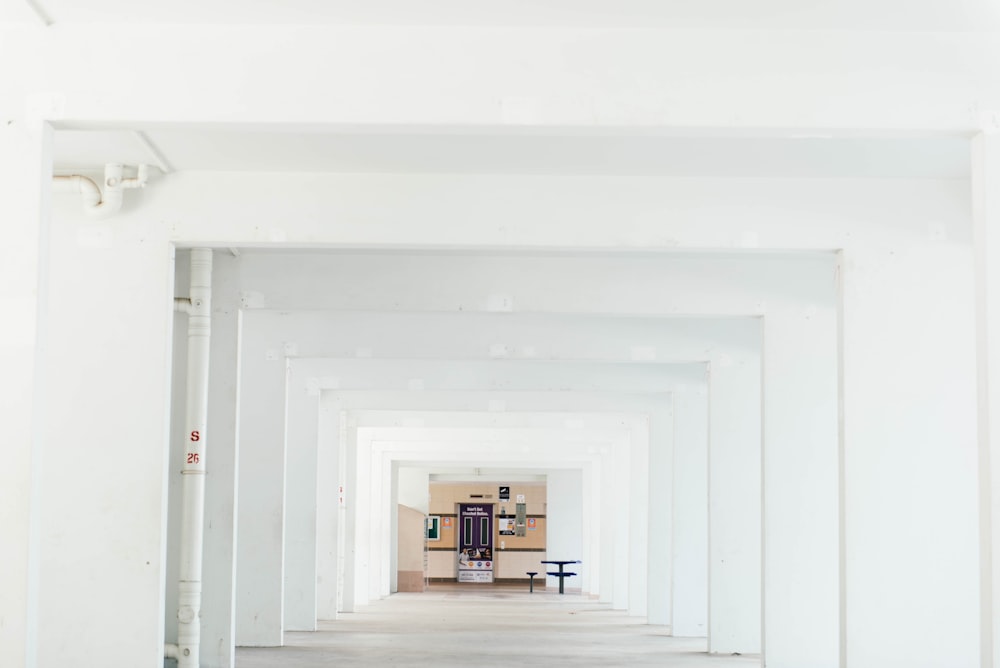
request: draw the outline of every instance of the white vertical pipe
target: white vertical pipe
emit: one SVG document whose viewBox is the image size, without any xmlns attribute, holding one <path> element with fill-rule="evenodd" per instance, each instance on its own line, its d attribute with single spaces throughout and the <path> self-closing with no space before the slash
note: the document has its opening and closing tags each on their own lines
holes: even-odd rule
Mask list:
<svg viewBox="0 0 1000 668">
<path fill-rule="evenodd" d="M 207 420 L 211 295 L 212 250 L 198 248 L 191 251 L 190 298 L 188 332 L 187 400 L 184 439 L 182 518 L 179 579 L 177 660 L 179 668 L 199 668 L 201 587 L 204 505 L 206 424 Z"/>
</svg>

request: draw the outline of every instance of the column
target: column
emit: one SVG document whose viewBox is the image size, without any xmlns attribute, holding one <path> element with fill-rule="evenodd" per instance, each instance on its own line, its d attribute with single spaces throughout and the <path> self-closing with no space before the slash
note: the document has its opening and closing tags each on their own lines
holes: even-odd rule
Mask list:
<svg viewBox="0 0 1000 668">
<path fill-rule="evenodd" d="M 746 349 L 742 351 L 725 348 L 714 351 L 709 370 L 708 523 L 709 572 L 708 652 L 723 654 L 760 652 L 761 639 L 761 375 L 759 350 Z"/>
<path fill-rule="evenodd" d="M 977 351 L 978 365 L 978 429 L 980 486 L 981 584 L 981 667 L 988 668 L 1000 665 L 1000 613 L 996 610 L 1000 601 L 1000 473 L 1000 219 L 1000 112 L 985 116 L 985 130 L 972 140 L 972 185 L 974 237 L 976 260 Z"/>
<path fill-rule="evenodd" d="M 292 363 L 288 366 L 285 441 L 287 451 L 286 490 L 285 629 L 291 631 L 312 631 L 316 629 L 317 611 L 317 520 L 318 440 L 318 392 L 309 394 L 302 365 Z M 308 401 L 298 400 L 306 394 Z"/>
<path fill-rule="evenodd" d="M 236 546 L 237 506 L 236 482 L 238 454 L 237 440 L 238 366 L 238 339 L 240 296 L 239 270 L 241 259 L 224 250 L 218 250 L 213 257 L 212 322 L 209 381 L 207 474 L 205 496 L 201 661 L 204 668 L 231 668 L 235 665 Z"/>
<path fill-rule="evenodd" d="M 843 660 L 850 668 L 887 665 L 972 667 L 980 664 L 980 515 L 976 399 L 974 260 L 970 216 L 956 213 L 956 205 L 969 201 L 967 185 L 956 181 L 941 192 L 940 214 L 925 218 L 899 217 L 888 207 L 880 242 L 844 251 L 842 268 L 843 530 Z M 922 629 L 933 629 L 933 642 L 913 642 Z M 823 626 L 835 624 L 833 615 Z"/>
<path fill-rule="evenodd" d="M 153 223 L 144 201 L 107 219 L 86 218 L 77 193 L 60 193 L 52 196 L 44 347 L 45 417 L 37 424 L 46 448 L 38 479 L 39 551 L 32 561 L 38 567 L 38 665 L 47 666 L 73 665 L 85 657 L 104 656 L 110 664 L 144 666 L 162 664 L 165 618 L 167 488 L 169 464 L 171 341 L 173 314 L 173 251 L 166 229 Z M 115 620 L 114 644 L 108 644 L 108 620 Z"/>
<path fill-rule="evenodd" d="M 4 421 L 4 464 L 0 469 L 0 526 L 4 527 L 4 540 L 0 541 L 0 617 L 6 621 L 0 627 L 0 665 L 35 667 L 34 645 L 36 633 L 33 616 L 37 581 L 32 554 L 35 548 L 32 515 L 37 509 L 32 502 L 32 494 L 38 491 L 33 484 L 32 468 L 37 466 L 40 454 L 36 425 L 43 407 L 36 399 L 41 386 L 36 376 L 36 356 L 42 352 L 38 344 L 39 316 L 44 310 L 45 290 L 40 268 L 45 268 L 49 213 L 43 203 L 48 189 L 42 187 L 51 172 L 51 132 L 47 125 L 17 117 L 10 122 L 0 123 L 0 183 L 4 184 L 4 196 L 0 204 L 0 216 L 4 221 L 4 241 L 0 248 L 0 310 L 5 324 L 0 330 L 0 366 L 3 370 L 0 403 L 6 410 Z"/>
<path fill-rule="evenodd" d="M 238 646 L 279 646 L 283 644 L 285 501 L 284 397 L 286 368 L 285 351 L 281 348 L 280 335 L 269 331 L 253 318 L 254 311 L 243 311 L 241 328 L 239 421 L 238 540 L 237 546 L 236 637 Z"/>
<path fill-rule="evenodd" d="M 703 380 L 677 389 L 673 392 L 675 411 L 675 432 L 673 474 L 673 484 L 668 487 L 673 495 L 673 537 L 671 567 L 671 616 L 664 622 L 671 625 L 673 636 L 707 637 L 708 565 L 708 516 L 707 509 L 708 487 L 708 411 L 707 386 Z"/>
<path fill-rule="evenodd" d="M 315 390 L 319 406 L 317 433 L 317 600 L 317 617 L 321 620 L 333 620 L 337 618 L 338 606 L 340 535 L 343 529 L 340 519 L 342 508 L 340 461 L 339 412 L 330 394 Z"/>
<path fill-rule="evenodd" d="M 830 264 L 821 269 L 822 276 L 802 274 L 799 279 L 802 286 L 813 285 L 801 295 L 788 294 L 770 299 L 764 321 L 764 362 L 763 527 L 763 652 L 767 666 L 777 668 L 834 668 L 840 665 L 839 633 L 840 585 L 837 383 L 837 314 L 834 284 L 835 268 L 832 255 Z"/>
</svg>

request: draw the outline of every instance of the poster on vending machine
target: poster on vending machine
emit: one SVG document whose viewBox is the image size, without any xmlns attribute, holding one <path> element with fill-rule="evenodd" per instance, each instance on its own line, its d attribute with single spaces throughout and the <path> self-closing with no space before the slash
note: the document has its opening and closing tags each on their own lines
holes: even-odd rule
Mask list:
<svg viewBox="0 0 1000 668">
<path fill-rule="evenodd" d="M 492 583 L 494 579 L 493 544 L 493 506 L 489 504 L 459 504 L 458 578 L 458 582 Z"/>
</svg>

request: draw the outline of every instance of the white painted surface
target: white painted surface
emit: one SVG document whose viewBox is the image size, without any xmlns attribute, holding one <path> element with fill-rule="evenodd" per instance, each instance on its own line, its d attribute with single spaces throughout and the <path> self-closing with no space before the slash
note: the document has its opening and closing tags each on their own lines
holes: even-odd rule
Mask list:
<svg viewBox="0 0 1000 668">
<path fill-rule="evenodd" d="M 599 319 L 534 316 L 475 316 L 343 314 L 290 314 L 259 311 L 247 315 L 248 326 L 270 327 L 274 349 L 281 347 L 281 340 L 295 340 L 297 354 L 342 353 L 368 343 L 379 356 L 414 355 L 426 356 L 482 354 L 492 336 L 505 339 L 521 350 L 523 341 L 530 341 L 538 356 L 551 355 L 573 359 L 623 356 L 634 341 L 652 342 L 675 357 L 687 358 L 701 354 L 707 342 L 722 350 L 755 329 L 730 319 L 712 321 L 619 319 L 609 322 Z M 649 575 L 662 578 L 646 592 L 645 575 L 631 579 L 630 609 L 650 614 L 655 623 L 668 624 L 670 600 L 670 513 L 669 509 L 650 518 L 653 537 L 647 551 L 659 566 Z M 440 374 L 439 364 L 395 360 L 382 368 L 391 374 L 373 374 L 371 362 L 346 362 L 327 370 L 317 370 L 313 380 L 298 378 L 295 391 L 287 397 L 289 419 L 304 410 L 300 404 L 312 401 L 303 385 L 335 382 L 342 387 L 352 386 L 351 375 L 345 375 L 346 368 L 365 367 L 365 382 L 374 388 L 385 382 L 408 386 L 413 377 L 425 378 L 429 374 Z M 494 385 L 523 386 L 526 377 L 550 378 L 556 370 L 536 362 L 509 362 L 506 368 L 521 370 L 497 377 L 495 361 L 478 373 L 491 373 Z M 640 478 L 658 471 L 652 482 L 657 491 L 669 490 L 672 433 L 666 426 L 657 438 L 662 442 L 655 452 L 662 455 L 654 467 L 639 469 L 633 473 Z M 290 524 L 286 534 L 290 558 L 293 545 L 302 545 L 307 559 L 316 535 L 306 526 L 297 532 Z M 293 595 L 286 588 L 286 604 L 291 594 L 301 600 L 309 585 L 306 565 L 287 569 L 286 586 L 291 587 L 294 578 L 301 582 Z M 596 379 L 603 388 L 614 382 L 607 370 L 581 375 L 574 387 L 585 387 Z M 434 282 L 434 271 L 422 271 L 413 277 L 412 290 L 421 290 L 419 281 Z M 627 388 L 636 390 L 645 366 L 624 365 L 637 381 L 629 381 Z M 644 559 L 637 558 L 647 550 L 642 548 L 631 553 L 636 571 L 644 574 L 649 570 Z M 244 276 L 270 274 L 257 257 L 257 267 L 243 267 Z M 289 495 L 308 493 L 309 484 L 289 486 Z M 304 609 L 300 624 L 308 625 L 312 608 Z M 565 382 L 549 378 L 552 388 L 566 387 Z M 637 498 L 631 507 L 646 508 L 646 500 Z M 286 627 L 292 630 L 291 609 L 286 609 Z M 382 272 L 376 265 L 365 270 L 375 276 Z M 632 485 L 632 494 L 643 494 L 642 486 Z M 648 594 L 654 600 L 649 608 L 643 602 Z M 246 401 L 257 401 L 251 391 Z M 272 299 L 281 305 L 280 295 Z M 645 526 L 646 518 L 636 521 Z"/>
<path fill-rule="evenodd" d="M 284 631 L 315 631 L 317 616 L 317 539 L 318 535 L 317 514 L 319 472 L 318 467 L 318 393 L 310 393 L 303 378 L 297 372 L 289 357 L 284 398 L 285 408 L 286 489 L 285 496 L 286 505 L 284 583 Z"/>
<path fill-rule="evenodd" d="M 142 123 L 305 124 L 319 129 L 334 124 L 504 126 L 572 128 L 580 126 L 735 130 L 769 128 L 803 134 L 877 129 L 956 132 L 973 129 L 972 101 L 1000 99 L 991 71 L 998 48 L 990 33 L 913 32 L 792 30 L 772 29 L 763 31 L 564 29 L 515 31 L 468 27 L 459 30 L 437 27 L 416 30 L 287 26 L 232 27 L 131 25 L 127 29 L 101 23 L 35 33 L 15 27 L 3 37 L 3 61 L 23 64 L 10 75 L 15 91 L 22 80 L 37 82 L 28 90 L 57 92 L 65 102 L 45 117 L 130 127 Z M 141 53 L 146 57 L 121 68 L 130 85 L 96 92 L 88 76 L 103 63 L 119 61 L 119 53 Z M 365 69 L 347 65 L 365 61 Z"/>
<path fill-rule="evenodd" d="M 584 555 L 582 538 L 584 506 L 582 479 L 580 469 L 572 471 L 551 471 L 547 474 L 546 539 L 546 558 L 558 560 L 583 560 Z M 575 589 L 581 587 L 582 564 L 568 564 L 564 571 L 578 573 L 576 577 L 566 578 L 564 587 Z M 559 587 L 558 578 L 546 577 L 547 587 Z M 546 572 L 560 570 L 555 565 L 545 564 Z"/>
<path fill-rule="evenodd" d="M 838 568 L 839 510 L 837 387 L 835 364 L 837 357 L 837 268 L 832 262 L 801 272 L 795 282 L 769 299 L 763 323 L 764 413 L 763 479 L 764 599 L 764 649 L 766 665 L 837 668 L 840 643 L 838 630 L 839 590 L 843 571 Z"/>
<path fill-rule="evenodd" d="M 239 319 L 238 282 L 235 276 L 239 259 L 224 251 L 215 253 L 213 271 L 213 310 L 211 364 L 209 384 L 209 428 L 212 438 L 210 457 L 211 474 L 206 482 L 206 507 L 203 567 L 205 582 L 203 593 L 202 663 L 204 668 L 231 668 L 235 661 L 235 578 L 236 570 L 238 445 L 237 440 L 239 359 L 238 354 Z"/>
<path fill-rule="evenodd" d="M 283 642 L 285 502 L 285 487 L 284 398 L 286 367 L 283 356 L 268 345 L 272 342 L 247 324 L 245 311 L 241 319 L 239 447 L 239 459 L 236 594 L 236 645 L 241 646 L 280 646 Z M 260 402 L 249 402 L 249 396 L 264 397 Z"/>
<path fill-rule="evenodd" d="M 108 223 L 85 224 L 59 215 L 51 221 L 48 266 L 64 268 L 47 274 L 48 313 L 41 378 L 45 388 L 45 419 L 38 433 L 46 457 L 34 483 L 38 490 L 39 550 L 34 557 L 37 568 L 37 666 L 73 665 L 83 655 L 98 655 L 106 645 L 108 618 L 117 619 L 115 648 L 107 660 L 122 665 L 153 665 L 162 662 L 165 598 L 164 570 L 170 370 L 173 299 L 172 250 L 164 240 L 148 244 L 144 229 Z M 86 233 L 100 229 L 108 243 L 100 247 L 83 243 Z M 114 485 L 95 485 L 92 474 L 95 464 Z"/>
<path fill-rule="evenodd" d="M 356 404 L 363 406 L 407 407 L 412 415 L 418 415 L 429 424 L 435 414 L 426 411 L 443 410 L 482 411 L 486 396 L 499 397 L 507 404 L 508 411 L 502 417 L 513 419 L 524 419 L 517 416 L 517 411 L 578 411 L 583 417 L 589 412 L 602 413 L 610 411 L 639 410 L 649 414 L 654 425 L 664 418 L 660 413 L 667 404 L 666 395 L 652 393 L 645 399 L 639 394 L 617 394 L 586 392 L 543 392 L 535 391 L 499 392 L 452 388 L 448 391 L 437 390 L 437 381 L 429 375 L 427 390 L 416 393 L 410 392 L 328 391 L 323 393 L 326 398 L 322 405 L 324 414 L 331 414 Z M 611 599 L 611 577 L 605 577 L 598 588 L 597 567 L 584 566 L 583 578 L 590 577 L 594 593 L 599 593 L 608 603 Z M 596 555 L 592 563 L 606 563 L 612 568 L 610 548 L 613 544 L 598 533 L 593 538 L 608 550 L 603 558 Z M 471 364 L 470 377 L 489 385 L 489 376 L 481 374 Z M 327 434 L 337 432 L 336 423 L 323 422 L 320 440 Z M 561 377 L 550 373 L 543 381 L 562 383 Z M 453 372 L 445 375 L 450 384 L 459 379 Z M 542 463 L 532 456 L 529 463 L 537 466 Z M 454 417 L 436 418 L 453 424 Z M 598 489 L 597 502 L 600 498 L 600 482 L 593 486 Z M 690 383 L 690 377 L 682 373 L 681 378 Z M 476 385 L 465 385 L 472 389 Z M 470 420 L 474 413 L 468 413 Z M 609 460 L 607 470 L 611 470 Z M 351 418 L 356 425 L 356 418 Z"/>
<path fill-rule="evenodd" d="M 420 355 L 431 357 L 485 355 L 493 341 L 501 337 L 514 352 L 530 346 L 536 356 L 573 359 L 630 355 L 635 342 L 652 343 L 667 357 L 691 358 L 710 353 L 731 357 L 737 354 L 725 347 L 732 340 L 741 340 L 744 328 L 731 319 L 717 321 L 675 320 L 593 320 L 510 314 L 483 316 L 464 314 L 460 316 L 404 314 L 397 315 L 296 313 L 255 311 L 246 315 L 247 322 L 272 322 L 272 348 L 280 349 L 282 340 L 295 339 L 298 354 L 313 354 L 322 349 L 342 356 L 364 344 L 378 357 L 413 354 L 415 342 L 420 342 Z M 635 527 L 648 525 L 643 486 L 631 484 L 628 488 L 635 497 L 630 506 L 640 515 L 628 524 L 617 523 L 619 535 L 617 560 L 630 559 L 633 576 L 618 571 L 615 604 L 636 614 L 645 614 L 647 564 L 643 549 L 628 551 L 624 547 L 635 542 L 628 534 Z M 413 273 L 405 282 L 407 291 L 401 292 L 398 286 L 386 286 L 385 294 L 397 303 L 408 300 L 410 308 L 426 308 L 427 295 L 440 295 L 429 287 L 456 270 L 451 265 L 465 266 L 470 279 L 463 284 L 466 290 L 475 288 L 476 271 L 470 271 L 463 259 L 415 256 L 408 263 Z M 353 271 L 355 275 L 372 275 L 366 304 L 378 304 L 383 297 L 375 281 L 392 273 L 400 281 L 399 271 L 378 268 L 388 257 L 369 256 L 364 265 L 351 266 L 349 258 L 335 264 L 311 262 L 308 255 L 293 258 L 300 272 L 304 264 L 321 273 Z M 620 272 L 611 260 L 593 263 L 567 263 L 565 279 L 591 280 L 596 265 L 605 279 Z M 258 254 L 248 254 L 244 276 L 249 288 L 263 275 L 295 276 L 295 272 L 278 270 Z M 369 597 L 381 595 L 383 581 L 362 556 L 355 582 L 367 589 Z M 268 306 L 281 306 L 294 301 L 299 292 L 292 283 L 272 284 Z M 655 590 L 654 618 L 659 624 L 669 621 L 669 589 Z M 649 545 L 650 554 L 670 556 L 669 525 L 658 526 L 657 543 Z M 517 269 L 521 282 L 533 271 L 552 271 L 552 259 L 545 262 L 522 261 Z M 720 418 L 739 431 L 740 419 L 725 404 L 717 408 Z M 777 286 L 787 259 L 771 259 L 776 273 L 762 275 Z M 707 308 L 703 301 L 691 299 L 674 307 L 682 312 Z M 759 390 L 759 381 L 749 390 L 732 394 L 742 402 Z M 667 466 L 661 474 L 665 482 L 671 479 L 669 446 L 665 448 Z M 603 310 L 612 305 L 591 302 L 586 309 Z M 337 293 L 326 293 L 327 306 L 334 306 Z M 383 554 L 381 546 L 370 546 L 366 554 Z M 655 271 L 670 270 L 663 262 L 648 267 Z M 404 373 L 408 385 L 414 376 L 421 377 L 424 372 Z M 325 381 L 339 385 L 345 381 L 338 375 Z M 494 265 L 513 275 L 508 262 Z M 721 264 L 731 269 L 740 263 L 728 259 Z M 641 466 L 632 475 L 645 476 L 647 468 Z M 745 310 L 756 308 L 759 302 L 746 303 Z M 760 432 L 752 424 L 742 431 Z M 669 504 L 661 518 L 670 518 Z M 745 625 L 759 630 L 759 622 Z M 701 262 L 699 271 L 711 271 Z M 704 342 L 710 331 L 712 344 Z M 407 332 L 402 340 L 396 332 Z M 750 399 L 751 408 L 760 404 Z"/>
<path fill-rule="evenodd" d="M 708 407 L 706 382 L 702 381 L 680 386 L 673 393 L 675 438 L 673 476 L 671 491 L 673 495 L 672 542 L 673 559 L 670 614 L 665 621 L 671 625 L 673 635 L 688 637 L 707 637 L 708 602 Z M 651 570 L 650 581 L 655 582 L 655 570 Z"/>
<path fill-rule="evenodd" d="M 338 423 L 339 411 L 327 405 L 320 405 L 317 418 L 317 489 L 316 502 L 317 524 L 316 536 L 317 554 L 317 617 L 321 620 L 335 620 L 338 612 L 338 601 L 342 592 L 339 568 L 340 561 L 338 556 L 344 547 L 340 536 L 343 531 L 343 522 L 339 521 L 342 514 L 339 435 Z M 321 395 L 318 391 L 317 401 L 321 404 Z"/>
<path fill-rule="evenodd" d="M 923 225 L 904 225 L 883 243 L 844 252 L 844 429 L 846 504 L 846 622 L 848 665 L 883 665 L 894 662 L 917 666 L 975 666 L 979 663 L 977 473 L 973 282 L 973 262 L 968 218 L 952 217 L 942 221 L 944 239 Z M 934 627 L 933 641 L 914 645 L 913 630 Z M 951 611 L 943 620 L 935 610 Z"/>
<path fill-rule="evenodd" d="M 5 464 L 0 469 L 0 523 L 6 535 L 0 546 L 0 620 L 0 665 L 34 665 L 38 629 L 34 617 L 38 610 L 37 533 L 39 516 L 37 506 L 40 490 L 37 485 L 43 451 L 38 429 L 47 414 L 47 405 L 42 401 L 44 386 L 36 365 L 44 356 L 46 297 L 44 285 L 47 257 L 48 211 L 42 194 L 45 181 L 40 177 L 48 170 L 50 135 L 40 123 L 30 126 L 20 116 L 0 125 L 0 183 L 4 184 L 3 216 L 12 222 L 5 226 L 5 241 L 0 246 L 0 306 L 4 323 L 0 331 L 0 358 L 5 380 L 0 386 L 0 398 L 7 437 Z"/>
<path fill-rule="evenodd" d="M 429 514 L 429 474 L 429 470 L 409 467 L 399 469 L 398 475 L 398 491 L 400 502 L 425 514 Z"/>
<path fill-rule="evenodd" d="M 1000 599 L 1000 497 L 995 490 L 994 481 L 1000 480 L 1000 350 L 998 346 L 1000 327 L 1000 310 L 997 306 L 997 297 L 1000 293 L 1000 272 L 996 268 L 1000 259 L 1000 237 L 997 220 L 1000 215 L 1000 191 L 997 184 L 997 175 L 1000 168 L 1000 136 L 991 127 L 973 139 L 973 213 L 976 266 L 978 384 L 978 428 L 980 477 L 981 605 L 981 650 L 983 667 L 1000 665 L 1000 615 L 996 612 Z"/>
<path fill-rule="evenodd" d="M 69 0 L 45 0 L 39 3 L 51 20 L 62 24 L 108 22 L 146 23 L 150 22 L 228 24 L 301 24 L 306 16 L 312 24 L 436 25 L 581 26 L 604 28 L 611 26 L 741 30 L 771 27 L 781 29 L 875 29 L 889 31 L 976 30 L 997 29 L 996 13 L 985 0 L 962 0 L 947 8 L 926 0 L 907 3 L 896 0 L 848 0 L 837 3 L 814 3 L 791 11 L 778 0 L 763 1 L 751 9 L 736 0 L 715 0 L 703 3 L 656 3 L 628 0 L 609 5 L 598 0 L 557 0 L 541 4 L 518 0 L 499 6 L 432 0 L 417 10 L 404 0 L 377 0 L 360 6 L 348 0 L 294 0 L 276 5 L 269 2 L 218 2 L 207 5 L 190 0 L 181 0 L 168 9 L 155 3 L 139 4 L 125 12 L 111 0 L 89 0 L 77 3 Z M 4 5 L 3 20 L 38 21 L 25 6 Z"/>
<path fill-rule="evenodd" d="M 709 364 L 708 524 L 709 572 L 708 634 L 709 652 L 724 654 L 753 654 L 761 651 L 761 600 L 762 590 L 761 567 L 761 396 L 760 331 L 744 350 L 720 351 Z"/>
<path fill-rule="evenodd" d="M 192 171 L 283 172 L 517 174 L 553 175 L 560 174 L 591 175 L 701 177 L 774 177 L 969 178 L 968 141 L 961 137 L 842 138 L 835 141 L 820 137 L 736 137 L 621 134 L 598 132 L 492 134 L 435 130 L 352 133 L 343 131 L 316 133 L 256 129 L 220 131 L 206 128 L 163 129 L 151 128 L 142 134 L 168 157 L 173 170 Z M 112 160 L 134 164 L 150 162 L 149 153 L 131 130 L 63 130 L 54 135 L 54 164 L 58 174 L 86 170 Z"/>
<path fill-rule="evenodd" d="M 44 416 L 57 415 L 38 439 L 47 459 L 39 474 L 38 643 L 40 664 L 63 665 L 97 650 L 99 621 L 125 609 L 115 658 L 126 667 L 156 662 L 161 637 L 169 315 L 158 310 L 169 295 L 167 243 L 171 240 L 237 243 L 456 244 L 478 247 L 707 248 L 844 249 L 844 444 L 846 639 L 848 665 L 885 665 L 887 657 L 917 665 L 975 665 L 977 653 L 976 482 L 968 184 L 961 181 L 881 180 L 690 179 L 344 178 L 295 175 L 175 174 L 142 195 L 134 208 L 106 226 L 82 226 L 73 212 L 60 211 L 53 227 L 49 303 L 50 331 L 42 329 Z M 4 118 L 19 117 L 27 105 L 38 118 L 95 123 L 250 122 L 292 127 L 297 123 L 378 122 L 463 124 L 538 123 L 561 129 L 576 123 L 714 127 L 729 130 L 856 128 L 887 134 L 906 129 L 968 130 L 977 101 L 1000 98 L 995 71 L 997 41 L 993 35 L 819 31 L 744 33 L 682 31 L 677 35 L 569 31 L 527 36 L 511 61 L 510 34 L 431 30 L 417 35 L 353 32 L 334 40 L 328 31 L 263 28 L 219 33 L 218 29 L 99 26 L 43 31 L 18 29 L 0 34 L 0 61 L 20 64 L 5 83 Z M 829 662 L 829 599 L 791 599 L 814 607 L 802 620 L 823 640 L 804 658 L 794 647 L 768 642 L 770 666 Z M 99 451 L 123 486 L 96 491 L 76 478 Z M 740 274 L 720 272 L 692 292 L 707 303 L 721 293 L 749 295 Z M 671 311 L 673 295 L 621 294 L 615 308 Z M 119 62 L 120 86 L 94 90 L 91 73 Z M 812 442 L 801 424 L 768 423 L 788 440 Z M 778 639 L 799 637 L 780 614 L 771 625 L 765 608 L 765 628 Z M 914 628 L 934 628 L 939 642 L 915 652 Z M 104 317 L 117 319 L 113 337 L 78 325 Z M 829 509 L 829 465 L 821 465 L 821 510 Z M 124 269 L 130 281 L 109 285 L 108 266 Z M 871 14 L 895 22 L 912 15 L 879 8 Z M 81 620 L 75 611 L 96 599 L 107 601 Z M 816 571 L 808 578 L 828 590 L 831 576 Z M 530 306 L 531 285 L 516 295 L 519 308 Z M 923 27 L 954 25 L 933 12 Z M 784 406 L 764 404 L 767 415 L 781 417 Z M 144 53 L 134 64 L 121 61 L 121 53 Z M 328 69 L 362 60 L 369 68 Z M 14 238 L 37 256 L 33 239 Z M 124 438 L 107 439 L 108 425 Z M 252 67 L 254 77 L 231 76 Z"/>
</svg>

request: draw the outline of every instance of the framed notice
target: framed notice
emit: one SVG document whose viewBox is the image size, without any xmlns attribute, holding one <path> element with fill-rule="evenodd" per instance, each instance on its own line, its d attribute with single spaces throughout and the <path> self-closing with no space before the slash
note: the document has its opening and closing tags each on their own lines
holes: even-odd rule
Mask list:
<svg viewBox="0 0 1000 668">
<path fill-rule="evenodd" d="M 428 541 L 436 541 L 440 540 L 440 516 L 428 516 L 426 519 L 426 535 Z"/>
</svg>

